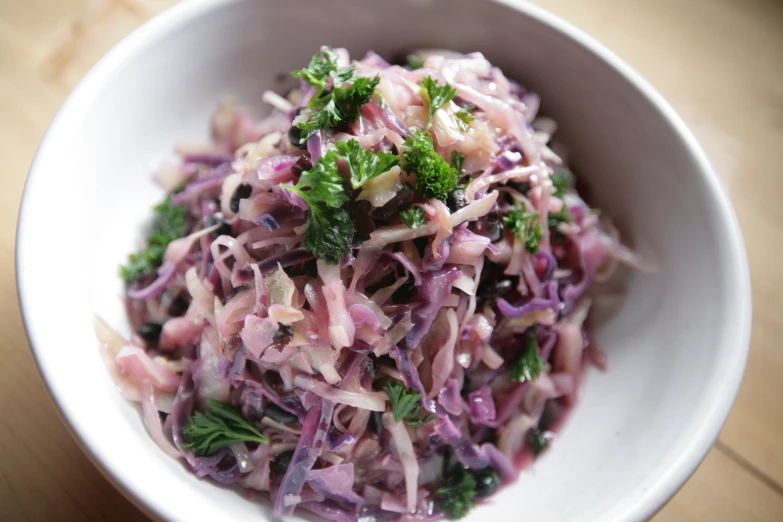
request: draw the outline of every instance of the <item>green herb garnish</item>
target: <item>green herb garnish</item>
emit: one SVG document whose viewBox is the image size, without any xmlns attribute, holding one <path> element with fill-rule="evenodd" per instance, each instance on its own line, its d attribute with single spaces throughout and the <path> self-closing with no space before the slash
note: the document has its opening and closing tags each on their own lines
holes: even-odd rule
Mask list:
<svg viewBox="0 0 783 522">
<path fill-rule="evenodd" d="M 320 129 L 334 128 L 355 120 L 358 116 L 362 106 L 369 102 L 380 79 L 377 75 L 376 78 L 356 77 L 354 67 L 337 68 L 337 56 L 335 51 L 326 47 L 321 50 L 321 56 L 315 55 L 306 68 L 292 72 L 293 76 L 301 79 L 318 88 L 318 92 L 312 97 L 308 105 L 312 112 L 309 120 L 299 123 L 298 127 L 302 130 L 299 143 L 303 143 Z M 332 81 L 332 88 L 329 90 L 330 77 Z"/>
<path fill-rule="evenodd" d="M 308 219 L 302 242 L 303 247 L 332 266 L 338 264 L 351 249 L 351 242 L 355 227 L 348 213 L 342 206 L 349 198 L 343 183 L 344 181 L 337 164 L 340 157 L 334 150 L 325 155 L 308 171 L 303 172 L 295 186 L 280 184 L 283 188 L 291 191 L 302 197 L 309 208 Z"/>
<path fill-rule="evenodd" d="M 399 422 L 405 420 L 411 427 L 418 427 L 433 419 L 434 415 L 429 415 L 423 420 L 419 418 L 422 411 L 420 402 L 422 398 L 420 394 L 412 390 L 407 390 L 403 384 L 396 381 L 391 381 L 383 388 L 388 396 L 392 406 L 392 412 L 395 422 Z"/>
<path fill-rule="evenodd" d="M 393 167 L 400 164 L 400 158 L 390 153 L 382 152 L 367 151 L 363 149 L 357 140 L 353 139 L 345 142 L 335 142 L 337 154 L 348 162 L 351 175 L 351 183 L 354 189 L 359 188 L 369 181 L 391 169 Z"/>
<path fill-rule="evenodd" d="M 424 65 L 424 61 L 420 56 L 413 54 L 407 54 L 406 61 L 408 66 L 410 70 L 414 70 L 422 68 Z"/>
<path fill-rule="evenodd" d="M 470 123 L 475 120 L 475 117 L 470 114 L 475 108 L 475 106 L 471 104 L 455 113 L 456 122 L 458 126 L 463 132 L 467 131 Z"/>
<path fill-rule="evenodd" d="M 438 498 L 437 504 L 437 508 L 451 517 L 456 519 L 463 518 L 474 505 L 473 498 L 477 496 L 476 487 L 476 481 L 473 474 L 463 468 L 463 472 L 451 473 L 446 476 L 446 485 L 437 489 L 435 493 Z"/>
<path fill-rule="evenodd" d="M 446 199 L 450 191 L 458 186 L 458 171 L 449 165 L 444 158 L 435 151 L 431 136 L 426 133 L 416 130 L 413 135 L 406 138 L 405 147 L 405 160 L 403 164 L 403 170 L 417 173 L 416 188 L 420 195 L 425 198 L 434 198 L 442 200 Z"/>
<path fill-rule="evenodd" d="M 553 195 L 561 199 L 568 191 L 573 181 L 572 176 L 569 172 L 565 171 L 561 171 L 551 175 L 550 179 L 555 189 Z"/>
<path fill-rule="evenodd" d="M 162 264 L 166 248 L 169 243 L 185 235 L 187 228 L 185 209 L 181 206 L 172 205 L 170 196 L 165 201 L 154 207 L 155 221 L 151 232 L 147 239 L 147 248 L 130 255 L 127 264 L 119 268 L 120 276 L 126 281 L 131 281 L 153 271 Z"/>
<path fill-rule="evenodd" d="M 452 152 L 452 163 L 453 167 L 457 170 L 458 176 L 462 173 L 462 170 L 465 158 L 464 154 L 461 152 L 456 150 Z"/>
<path fill-rule="evenodd" d="M 416 229 L 425 223 L 425 213 L 423 208 L 419 207 L 413 207 L 400 213 L 402 219 L 407 226 L 412 229 Z"/>
<path fill-rule="evenodd" d="M 456 89 L 447 84 L 439 85 L 437 80 L 433 80 L 429 75 L 423 79 L 422 84 L 421 94 L 424 100 L 429 105 L 429 116 L 426 128 L 430 126 L 435 113 L 439 109 L 449 102 L 455 97 L 457 93 Z"/>
<path fill-rule="evenodd" d="M 569 223 L 573 221 L 573 219 L 570 213 L 564 208 L 557 212 L 548 212 L 548 224 L 550 228 L 555 228 L 561 223 Z"/>
<path fill-rule="evenodd" d="M 527 443 L 530 447 L 534 455 L 535 456 L 539 456 L 546 448 L 553 437 L 552 432 L 535 427 L 529 430 L 526 437 Z"/>
<path fill-rule="evenodd" d="M 228 404 L 209 399 L 207 412 L 196 412 L 191 418 L 183 429 L 185 435 L 188 441 L 183 447 L 187 449 L 192 449 L 198 456 L 206 456 L 213 455 L 223 448 L 237 442 L 253 442 L 261 444 L 266 444 L 270 441 L 254 426 L 244 418 L 238 410 Z"/>
<path fill-rule="evenodd" d="M 532 381 L 544 370 L 545 364 L 544 359 L 540 356 L 535 327 L 533 327 L 531 336 L 527 344 L 517 360 L 512 363 L 509 368 L 510 380 L 521 383 L 527 381 Z"/>
<path fill-rule="evenodd" d="M 455 458 L 453 448 L 447 447 L 444 456 L 443 470 L 444 484 L 435 491 L 437 509 L 453 518 L 462 518 L 474 505 L 474 499 L 488 496 L 495 492 L 500 484 L 500 477 L 498 471 L 490 466 L 479 470 L 472 470 L 467 468 Z"/>
<path fill-rule="evenodd" d="M 332 48 L 322 47 L 321 54 L 317 54 L 312 57 L 308 65 L 303 69 L 292 71 L 291 75 L 296 78 L 302 79 L 311 85 L 323 90 L 327 86 L 329 78 L 337 75 L 338 70 L 337 63 L 337 54 Z"/>
<path fill-rule="evenodd" d="M 525 242 L 527 250 L 533 253 L 537 253 L 539 249 L 538 242 L 543 236 L 540 220 L 540 216 L 539 212 L 527 212 L 523 202 L 521 207 L 512 207 L 503 219 L 504 224 L 519 238 Z"/>
</svg>

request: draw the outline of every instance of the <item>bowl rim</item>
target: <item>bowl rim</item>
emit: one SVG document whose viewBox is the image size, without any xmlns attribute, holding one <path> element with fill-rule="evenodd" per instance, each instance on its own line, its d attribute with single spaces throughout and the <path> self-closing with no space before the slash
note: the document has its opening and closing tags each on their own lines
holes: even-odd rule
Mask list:
<svg viewBox="0 0 783 522">
<path fill-rule="evenodd" d="M 651 518 L 682 486 L 695 471 L 711 449 L 728 417 L 742 381 L 750 345 L 752 314 L 750 275 L 746 251 L 739 224 L 725 189 L 705 154 L 684 122 L 664 98 L 638 72 L 597 40 L 580 29 L 543 8 L 523 0 L 487 0 L 518 12 L 556 31 L 601 59 L 643 95 L 651 105 L 668 123 L 691 155 L 703 178 L 729 246 L 728 271 L 734 276 L 736 324 L 734 336 L 736 347 L 730 354 L 734 359 L 725 361 L 722 366 L 727 369 L 723 386 L 717 390 L 705 420 L 690 439 L 680 449 L 671 467 L 659 475 L 654 485 L 619 512 L 616 520 L 639 520 Z M 88 71 L 68 96 L 50 123 L 31 164 L 21 200 L 16 235 L 16 267 L 17 293 L 24 325 L 37 367 L 63 421 L 85 454 L 109 481 L 138 508 L 153 519 L 179 520 L 175 509 L 158 499 L 145 497 L 123 470 L 112 465 L 110 453 L 95 450 L 90 443 L 89 426 L 77 420 L 71 413 L 81 406 L 68 400 L 64 389 L 58 386 L 52 376 L 58 369 L 47 364 L 45 351 L 38 348 L 36 330 L 41 327 L 38 317 L 25 298 L 25 288 L 34 285 L 34 275 L 25 269 L 26 261 L 35 252 L 27 231 L 33 221 L 33 180 L 43 176 L 38 167 L 40 159 L 52 147 L 53 135 L 65 116 L 90 103 L 117 69 L 139 50 L 171 30 L 186 24 L 191 20 L 222 6 L 241 3 L 246 0 L 187 0 L 173 6 L 150 19 L 119 42 Z"/>
</svg>

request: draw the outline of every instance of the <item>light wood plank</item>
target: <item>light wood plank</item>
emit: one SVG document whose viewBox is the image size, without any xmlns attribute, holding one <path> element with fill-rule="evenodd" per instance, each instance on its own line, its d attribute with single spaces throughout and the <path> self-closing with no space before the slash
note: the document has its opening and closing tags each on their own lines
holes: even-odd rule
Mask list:
<svg viewBox="0 0 783 522">
<path fill-rule="evenodd" d="M 721 439 L 733 451 L 779 484 L 783 484 L 783 379 L 783 352 L 778 347 L 783 325 L 777 313 L 781 305 L 783 272 L 774 255 L 783 235 L 778 197 L 783 193 L 783 177 L 777 174 L 783 155 L 783 4 L 774 0 L 719 0 L 619 2 L 599 0 L 577 5 L 568 0 L 540 0 L 541 5 L 565 17 L 603 41 L 645 75 L 675 106 L 703 144 L 731 193 L 746 239 L 753 277 L 755 313 L 752 350 L 743 388 Z M 7 298 L 0 301 L 0 355 L 5 363 L 0 370 L 0 520 L 146 520 L 142 515 L 116 492 L 87 460 L 62 425 L 42 385 L 29 353 L 16 302 L 13 269 L 14 233 L 18 203 L 28 165 L 47 124 L 67 92 L 105 51 L 149 16 L 176 2 L 172 0 L 36 0 L 0 3 L 0 138 L 10 153 L 4 157 L 5 174 L 0 179 L 0 245 L 0 289 Z M 783 520 L 783 501 L 777 493 L 726 455 L 714 450 L 681 492 L 656 516 L 655 521 L 752 521 Z"/>
<path fill-rule="evenodd" d="M 783 266 L 776 255 L 783 237 L 783 211 L 780 206 L 783 178 L 779 172 L 783 157 L 783 2 L 772 0 L 737 1 L 733 0 L 664 0 L 643 3 L 593 0 L 588 8 L 576 8 L 569 0 L 540 0 L 536 2 L 569 20 L 605 43 L 638 70 L 672 103 L 694 132 L 730 192 L 744 234 L 751 269 L 754 298 L 753 339 L 744 384 L 720 440 L 783 486 L 783 378 L 783 352 L 779 348 L 783 325 L 779 317 L 783 294 Z"/>
<path fill-rule="evenodd" d="M 693 522 L 716 521 L 768 522 L 783 520 L 783 499 L 774 491 L 767 487 L 754 476 L 720 451 L 713 449 L 697 472 L 672 500 L 653 518 L 653 522 Z"/>
</svg>

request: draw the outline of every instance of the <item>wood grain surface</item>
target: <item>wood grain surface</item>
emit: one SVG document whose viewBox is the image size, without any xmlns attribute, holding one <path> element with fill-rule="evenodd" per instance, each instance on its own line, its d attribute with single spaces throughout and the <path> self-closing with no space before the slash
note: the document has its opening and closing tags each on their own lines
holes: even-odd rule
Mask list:
<svg viewBox="0 0 783 522">
<path fill-rule="evenodd" d="M 574 23 L 609 46 L 653 83 L 687 122 L 711 158 L 731 196 L 743 230 L 750 260 L 754 298 L 754 319 L 751 352 L 742 388 L 732 413 L 715 447 L 688 483 L 654 519 L 658 522 L 692 521 L 743 522 L 783 520 L 783 315 L 783 267 L 776 255 L 783 243 L 783 171 L 783 2 L 776 0 L 542 0 L 538 3 Z M 42 383 L 29 350 L 16 299 L 14 249 L 17 210 L 29 164 L 46 127 L 63 99 L 89 67 L 120 39 L 175 0 L 0 0 L 0 140 L 4 167 L 0 181 L 0 371 L 0 521 L 141 521 L 148 520 L 105 480 L 85 457 L 62 423 Z"/>
</svg>

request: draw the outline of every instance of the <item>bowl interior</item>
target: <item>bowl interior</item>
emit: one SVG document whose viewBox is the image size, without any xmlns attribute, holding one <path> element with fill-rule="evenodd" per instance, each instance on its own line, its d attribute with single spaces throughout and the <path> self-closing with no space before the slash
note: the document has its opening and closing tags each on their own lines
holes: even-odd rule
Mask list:
<svg viewBox="0 0 783 522">
<path fill-rule="evenodd" d="M 262 520 L 271 510 L 238 491 L 196 478 L 160 452 L 146 434 L 137 409 L 120 398 L 101 363 L 91 325 L 96 314 L 127 333 L 117 266 L 139 241 L 140 230 L 162 193 L 152 182 L 151 170 L 178 142 L 206 139 L 208 118 L 220 96 L 232 94 L 259 116 L 266 110 L 260 100 L 264 89 L 283 91 L 291 86 L 287 72 L 304 64 L 320 45 L 345 46 L 357 57 L 370 48 L 389 58 L 419 46 L 482 52 L 508 75 L 542 96 L 544 112 L 560 124 L 555 140 L 566 146 L 572 166 L 591 185 L 594 203 L 613 218 L 627 240 L 660 269 L 654 276 L 628 272 L 622 306 L 598 317 L 595 338 L 610 360 L 608 372 L 589 371 L 581 400 L 553 447 L 519 481 L 473 512 L 468 520 L 518 521 L 520 506 L 528 520 L 627 520 L 649 517 L 688 477 L 710 446 L 725 419 L 741 378 L 747 349 L 750 305 L 744 249 L 733 214 L 702 154 L 674 114 L 634 73 L 587 37 L 533 6 L 514 2 L 384 1 L 350 0 L 340 2 L 248 0 L 231 2 L 209 0 L 188 2 L 161 16 L 124 41 L 86 77 L 56 117 L 32 167 L 20 217 L 18 251 L 19 286 L 25 320 L 42 373 L 65 417 L 97 463 L 148 510 L 171 520 Z"/>
</svg>

